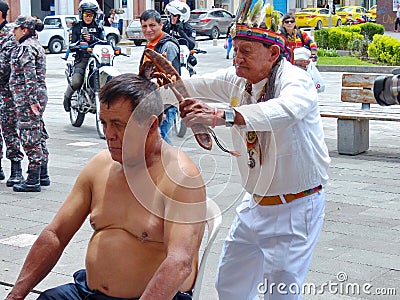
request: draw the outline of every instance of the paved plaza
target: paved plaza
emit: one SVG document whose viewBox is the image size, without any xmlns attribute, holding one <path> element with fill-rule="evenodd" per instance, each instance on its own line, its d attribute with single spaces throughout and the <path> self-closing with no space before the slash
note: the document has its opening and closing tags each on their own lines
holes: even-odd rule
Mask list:
<svg viewBox="0 0 400 300">
<path fill-rule="evenodd" d="M 327 200 L 325 222 L 306 281 L 307 285 L 317 287 L 316 293 L 306 293 L 303 299 L 400 299 L 400 123 L 370 121 L 370 148 L 366 153 L 355 156 L 338 155 L 336 143 L 336 119 L 324 118 L 323 122 L 327 143 L 332 161 L 329 171 L 330 179 L 326 187 Z M 63 111 L 62 98 L 66 85 L 62 55 L 47 55 L 48 70 L 47 79 L 49 94 L 49 101 L 45 114 L 45 121 L 50 137 L 47 144 L 50 151 L 49 170 L 52 182 L 51 186 L 43 188 L 41 193 L 15 193 L 5 185 L 5 181 L 0 182 L 0 298 L 4 298 L 10 289 L 6 284 L 14 283 L 33 239 L 53 217 L 70 190 L 79 172 L 92 156 L 106 147 L 106 143 L 97 137 L 94 116 L 89 114 L 81 128 L 75 128 L 70 125 L 68 114 Z M 208 259 L 200 299 L 211 300 L 218 299 L 214 286 L 214 281 L 222 244 L 233 218 L 242 192 L 238 170 L 234 159 L 216 148 L 209 152 L 199 148 L 189 131 L 184 138 L 174 137 L 173 142 L 190 156 L 200 168 L 207 185 L 207 195 L 218 203 L 223 213 L 223 224 Z M 53 270 L 36 289 L 41 290 L 71 281 L 73 272 L 84 267 L 84 260 L 87 243 L 92 233 L 88 220 L 74 238 Z M 232 60 L 226 60 L 222 39 L 216 47 L 211 41 L 198 42 L 200 47 L 209 53 L 197 56 L 199 62 L 196 68 L 200 74 L 232 65 Z M 320 105 L 348 107 L 340 102 L 341 73 L 335 72 L 322 72 L 327 88 L 320 96 Z M 116 66 L 122 72 L 137 72 L 138 64 L 143 47 L 123 47 L 123 51 L 130 53 L 131 57 L 120 57 L 116 59 Z M 215 131 L 226 144 L 231 145 L 230 130 L 221 127 Z M 7 178 L 10 172 L 9 161 L 2 159 Z M 37 294 L 31 294 L 26 299 L 36 299 Z M 395 292 L 398 296 L 378 295 Z"/>
</svg>

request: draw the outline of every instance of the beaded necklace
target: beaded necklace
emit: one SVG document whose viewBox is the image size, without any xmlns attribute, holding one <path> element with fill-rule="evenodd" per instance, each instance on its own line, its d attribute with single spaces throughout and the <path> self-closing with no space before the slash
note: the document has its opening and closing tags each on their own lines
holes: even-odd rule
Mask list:
<svg viewBox="0 0 400 300">
<path fill-rule="evenodd" d="M 253 157 L 256 151 L 255 150 L 258 144 L 259 161 L 260 165 L 262 165 L 262 158 L 261 147 L 260 143 L 258 143 L 258 139 L 256 131 L 250 131 L 246 133 L 246 145 L 248 156 L 248 168 L 254 168 L 256 164 L 255 160 Z M 260 97 L 257 101 L 257 103 L 268 101 L 268 100 L 273 98 L 275 94 L 274 85 L 276 77 L 277 72 L 281 64 L 281 60 L 278 60 L 274 67 L 272 68 L 270 77 L 267 81 L 263 88 L 261 92 Z M 252 93 L 252 85 L 248 80 L 245 85 L 245 90 L 247 97 L 251 97 Z M 248 100 L 247 103 L 251 103 Z"/>
<path fill-rule="evenodd" d="M 257 135 L 255 131 L 248 131 L 250 132 L 246 132 L 246 145 L 248 156 L 248 167 L 250 168 L 254 168 L 255 166 L 255 159 L 252 157 L 255 153 L 256 146 L 258 145 L 258 149 L 259 155 L 260 165 L 262 165 L 262 158 L 261 147 L 259 143 L 257 143 L 258 139 Z M 266 101 L 265 95 L 265 91 L 268 84 L 268 80 L 262 90 L 260 97 L 257 101 L 257 103 Z M 247 81 L 245 86 L 245 90 L 251 97 L 252 93 L 252 85 L 251 83 Z"/>
</svg>

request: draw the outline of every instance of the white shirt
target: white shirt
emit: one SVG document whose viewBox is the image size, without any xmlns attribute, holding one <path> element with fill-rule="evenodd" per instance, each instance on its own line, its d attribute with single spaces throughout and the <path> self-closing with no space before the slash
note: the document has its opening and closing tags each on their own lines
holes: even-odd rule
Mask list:
<svg viewBox="0 0 400 300">
<path fill-rule="evenodd" d="M 223 102 L 238 102 L 234 99 L 240 99 L 240 106 L 234 107 L 244 118 L 246 125 L 232 127 L 233 150 L 239 151 L 241 155 L 237 160 L 243 186 L 248 193 L 262 195 L 279 195 L 300 192 L 317 186 L 326 184 L 328 177 L 327 171 L 330 160 L 324 137 L 322 123 L 318 106 L 318 95 L 314 84 L 307 72 L 283 60 L 276 77 L 275 88 L 275 97 L 265 102 L 256 103 L 267 80 L 266 78 L 253 86 L 253 96 L 250 100 L 252 104 L 244 104 L 244 88 L 246 80 L 237 76 L 234 67 L 191 79 L 185 82 L 190 90 L 192 98 L 200 98 Z M 246 145 L 246 132 L 254 130 L 257 132 L 259 143 L 253 156 L 257 165 L 253 168 L 248 168 L 248 157 Z"/>
<path fill-rule="evenodd" d="M 118 25 L 120 17 L 119 16 L 116 12 L 113 17 L 113 23 L 117 23 Z"/>
</svg>

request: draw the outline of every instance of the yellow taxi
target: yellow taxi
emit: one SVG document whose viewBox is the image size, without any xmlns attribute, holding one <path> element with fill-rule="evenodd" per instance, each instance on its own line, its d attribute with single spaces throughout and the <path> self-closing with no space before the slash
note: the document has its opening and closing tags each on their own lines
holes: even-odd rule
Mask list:
<svg viewBox="0 0 400 300">
<path fill-rule="evenodd" d="M 372 18 L 371 14 L 363 7 L 359 6 L 344 6 L 339 8 L 336 12 L 336 13 L 341 19 L 343 24 L 344 23 L 346 22 L 347 18 L 352 18 L 350 19 L 356 20 L 363 16 L 367 16 L 370 20 Z"/>
<path fill-rule="evenodd" d="M 323 8 L 304 8 L 300 11 L 295 13 L 296 22 L 296 26 L 300 28 L 301 27 L 313 27 L 317 29 L 322 29 L 320 28 L 329 26 L 329 9 Z M 336 15 L 332 14 L 332 26 L 341 26 L 342 22 L 341 18 Z"/>
<path fill-rule="evenodd" d="M 377 11 L 377 5 L 374 5 L 370 7 L 369 12 L 371 14 L 371 18 L 374 19 L 376 19 Z"/>
</svg>

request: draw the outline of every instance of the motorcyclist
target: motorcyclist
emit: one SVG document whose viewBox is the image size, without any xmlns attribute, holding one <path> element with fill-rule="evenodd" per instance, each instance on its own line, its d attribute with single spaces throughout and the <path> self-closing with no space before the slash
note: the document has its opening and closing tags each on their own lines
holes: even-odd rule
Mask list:
<svg viewBox="0 0 400 300">
<path fill-rule="evenodd" d="M 170 18 L 163 26 L 163 31 L 174 37 L 179 40 L 181 38 L 187 40 L 187 45 L 190 50 L 194 49 L 195 45 L 196 32 L 193 28 L 188 22 L 190 15 L 190 7 L 185 3 L 178 0 L 174 0 L 167 4 L 165 8 L 165 12 L 170 14 Z"/>
<path fill-rule="evenodd" d="M 74 71 L 70 85 L 69 84 L 64 95 L 64 101 L 63 103 L 65 111 L 69 112 L 71 108 L 71 98 L 74 92 L 75 91 L 80 88 L 83 82 L 85 70 L 90 56 L 90 54 L 83 50 L 80 50 L 79 46 L 81 42 L 87 42 L 89 47 L 93 45 L 93 44 L 104 40 L 104 35 L 102 26 L 97 24 L 96 20 L 97 12 L 100 10 L 96 0 L 82 0 L 78 8 L 80 19 L 80 21 L 74 24 L 71 29 L 72 31 L 70 45 L 69 47 L 72 52 L 76 52 Z"/>
</svg>

